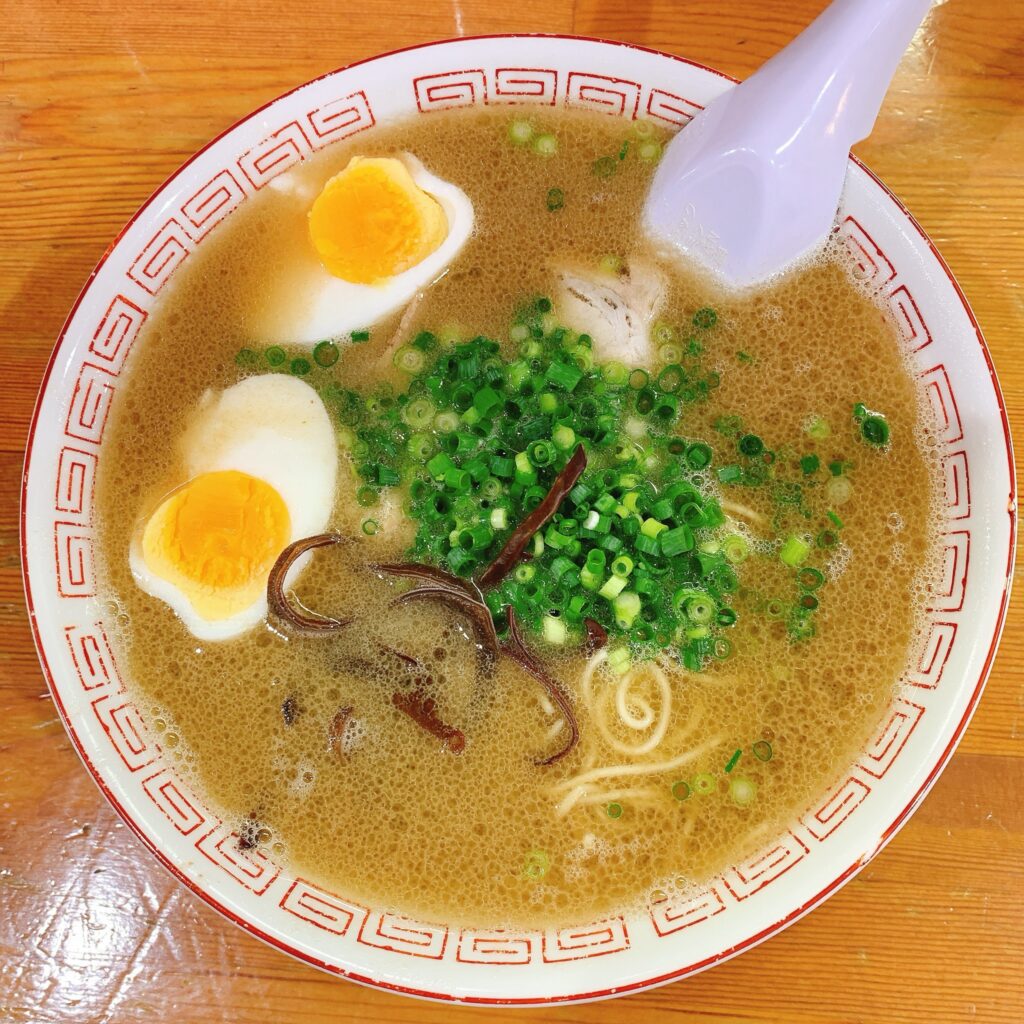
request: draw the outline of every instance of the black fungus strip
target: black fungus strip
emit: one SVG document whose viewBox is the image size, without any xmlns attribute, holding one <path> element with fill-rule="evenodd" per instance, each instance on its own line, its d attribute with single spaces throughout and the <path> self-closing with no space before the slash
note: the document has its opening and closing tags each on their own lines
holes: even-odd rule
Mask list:
<svg viewBox="0 0 1024 1024">
<path fill-rule="evenodd" d="M 587 635 L 585 646 L 591 654 L 605 647 L 608 642 L 608 635 L 606 630 L 595 620 L 591 618 L 584 618 L 584 624 Z"/>
<path fill-rule="evenodd" d="M 338 534 L 328 533 L 300 539 L 284 549 L 272 568 L 268 579 L 267 596 L 269 609 L 281 620 L 299 632 L 319 634 L 337 631 L 349 624 L 352 619 L 336 619 L 300 610 L 292 605 L 284 591 L 285 579 L 290 568 L 303 555 L 309 551 L 342 542 L 345 538 Z"/>
<path fill-rule="evenodd" d="M 485 603 L 477 596 L 472 596 L 461 591 L 455 591 L 443 586 L 424 586 L 411 589 L 395 599 L 393 605 L 405 604 L 411 601 L 432 600 L 447 604 L 464 613 L 469 617 L 483 649 L 492 661 L 499 652 L 499 643 L 491 614 Z"/>
<path fill-rule="evenodd" d="M 344 756 L 343 741 L 343 736 L 354 710 L 352 706 L 343 706 L 335 713 L 328 727 L 328 750 L 340 757 Z"/>
<path fill-rule="evenodd" d="M 453 754 L 460 754 L 465 748 L 465 736 L 461 731 L 443 722 L 436 712 L 436 701 L 420 690 L 408 692 L 394 692 L 392 699 L 394 705 L 407 715 L 422 728 L 442 741 L 443 745 Z"/>
<path fill-rule="evenodd" d="M 546 496 L 528 516 L 515 528 L 502 550 L 478 578 L 477 583 L 483 588 L 499 583 L 519 561 L 534 534 L 553 516 L 586 467 L 586 453 L 580 444 L 554 481 Z"/>
</svg>

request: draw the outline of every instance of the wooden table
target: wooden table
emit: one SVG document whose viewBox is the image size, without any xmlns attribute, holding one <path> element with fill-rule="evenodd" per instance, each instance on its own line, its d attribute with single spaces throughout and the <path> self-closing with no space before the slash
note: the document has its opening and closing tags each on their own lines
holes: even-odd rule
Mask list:
<svg viewBox="0 0 1024 1024">
<path fill-rule="evenodd" d="M 107 806 L 70 747 L 45 688 L 30 637 L 22 595 L 17 538 L 18 497 L 27 422 L 50 346 L 91 268 L 131 213 L 187 156 L 227 125 L 279 93 L 338 65 L 385 50 L 452 35 L 535 30 L 616 37 L 682 54 L 741 77 L 747 75 L 817 14 L 824 0 L 516 0 L 457 0 L 435 4 L 398 0 L 258 6 L 238 0 L 171 0 L 125 5 L 107 0 L 0 0 L 0 562 L 0 1019 L 21 1022 L 254 1022 L 509 1020 L 498 1011 L 455 1011 L 345 984 L 290 960 L 242 933 L 193 898 L 149 857 Z M 1004 641 L 983 701 L 952 763 L 914 818 L 878 860 L 810 917 L 755 950 L 708 973 L 625 1001 L 518 1014 L 518 1020 L 770 1022 L 1024 1021 L 1024 636 L 1019 627 L 1024 588 L 1018 587 Z M 1024 6 L 1017 0 L 959 0 L 936 5 L 903 61 L 873 136 L 856 150 L 907 204 L 938 244 L 971 300 L 993 351 L 1013 422 L 1024 428 L 1024 366 L 1012 351 L 1022 327 L 1024 259 Z"/>
</svg>

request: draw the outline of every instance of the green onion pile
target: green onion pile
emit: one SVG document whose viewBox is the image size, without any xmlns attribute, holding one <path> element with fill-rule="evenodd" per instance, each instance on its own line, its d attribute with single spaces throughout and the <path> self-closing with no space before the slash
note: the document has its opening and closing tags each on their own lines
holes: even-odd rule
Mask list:
<svg viewBox="0 0 1024 1024">
<path fill-rule="evenodd" d="M 486 336 L 446 344 L 426 330 L 394 352 L 393 363 L 409 380 L 403 392 L 383 382 L 370 394 L 346 388 L 333 374 L 316 386 L 337 419 L 360 481 L 355 500 L 370 511 L 386 488 L 405 487 L 407 513 L 418 529 L 407 558 L 477 580 L 500 635 L 506 632 L 510 607 L 522 629 L 556 647 L 590 640 L 595 624 L 608 635 L 610 668 L 624 673 L 634 660 L 670 650 L 691 671 L 732 653 L 728 630 L 738 618 L 731 598 L 738 586 L 735 567 L 752 553 L 746 536 L 721 530 L 726 518 L 707 485 L 712 478 L 722 489 L 767 487 L 774 503 L 775 555 L 792 575 L 795 599 L 758 598 L 751 607 L 773 619 L 784 619 L 791 640 L 813 637 L 824 574 L 807 563 L 838 545 L 843 522 L 836 512 L 809 500 L 815 493 L 838 505 L 852 494 L 851 461 L 785 446 L 773 451 L 735 415 L 719 416 L 712 425 L 721 438 L 715 453 L 705 441 L 684 439 L 675 432 L 685 407 L 705 400 L 720 381 L 717 372 L 703 370 L 702 355 L 719 319 L 713 308 L 697 309 L 685 341 L 670 324 L 653 326 L 659 368 L 653 373 L 614 361 L 595 363 L 591 339 L 558 324 L 549 299 L 541 297 L 521 309 L 508 332 L 514 358 Z M 239 351 L 235 362 L 246 371 L 266 367 L 300 376 L 331 371 L 339 360 L 339 346 L 324 340 L 307 357 L 291 357 L 281 346 Z M 543 503 L 577 449 L 586 455 L 586 470 L 544 505 L 558 508 L 530 537 L 520 529 L 515 554 L 488 578 L 484 575 L 520 525 Z M 891 440 L 888 419 L 858 402 L 851 413 L 855 432 L 868 447 L 885 450 Z M 812 416 L 804 430 L 813 445 L 830 444 L 831 427 L 821 416 Z M 362 533 L 373 537 L 380 527 L 372 514 L 362 522 Z M 352 342 L 368 341 L 369 331 L 356 331 Z"/>
<path fill-rule="evenodd" d="M 500 632 L 506 628 L 505 609 L 511 605 L 523 629 L 555 646 L 584 640 L 586 618 L 601 624 L 612 641 L 608 662 L 624 672 L 635 653 L 650 655 L 670 647 L 693 671 L 732 649 L 723 631 L 737 620 L 729 599 L 738 584 L 732 564 L 746 553 L 742 537 L 723 543 L 712 537 L 725 520 L 717 502 L 705 493 L 702 474 L 712 463 L 712 449 L 703 442 L 689 442 L 671 433 L 685 404 L 705 400 L 718 376 L 704 373 L 695 361 L 667 365 L 655 375 L 614 362 L 595 364 L 589 336 L 576 334 L 553 322 L 550 301 L 542 297 L 523 310 L 509 333 L 520 345 L 517 359 L 504 359 L 496 341 L 481 337 L 443 349 L 434 335 L 424 331 L 395 356 L 396 365 L 411 375 L 407 391 L 395 397 L 385 389 L 365 400 L 352 391 L 333 394 L 340 416 L 355 428 L 352 448 L 363 483 L 356 497 L 371 506 L 380 488 L 408 484 L 408 513 L 418 526 L 409 560 L 439 565 L 466 579 L 480 574 L 501 550 L 513 530 L 543 499 L 579 444 L 587 454 L 587 468 L 553 516 L 534 536 L 512 573 L 484 595 Z M 714 327 L 714 311 L 702 310 L 694 317 L 698 331 Z"/>
</svg>

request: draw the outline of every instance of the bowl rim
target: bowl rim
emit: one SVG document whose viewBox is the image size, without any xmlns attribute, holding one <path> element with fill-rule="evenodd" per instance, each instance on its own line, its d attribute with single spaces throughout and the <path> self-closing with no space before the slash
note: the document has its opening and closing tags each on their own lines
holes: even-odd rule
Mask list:
<svg viewBox="0 0 1024 1024">
<path fill-rule="evenodd" d="M 172 170 L 133 213 L 109 244 L 87 277 L 56 338 L 41 379 L 27 433 L 20 492 L 19 543 L 23 586 L 33 639 L 47 687 L 78 756 L 108 803 L 157 861 L 181 883 L 223 917 L 266 944 L 327 973 L 372 988 L 434 1001 L 492 1006 L 537 1006 L 589 1002 L 659 987 L 703 971 L 751 949 L 797 921 L 856 876 L 898 833 L 945 769 L 974 714 L 986 684 L 1005 625 L 1013 579 L 1017 525 L 1015 461 L 1007 411 L 1000 382 L 980 325 L 963 291 L 937 247 L 904 203 L 852 151 L 848 158 L 873 182 L 914 228 L 955 291 L 973 329 L 993 387 L 993 394 L 999 413 L 1008 464 L 1008 557 L 1000 602 L 989 646 L 963 713 L 944 748 L 920 786 L 884 831 L 876 844 L 802 904 L 738 944 L 698 962 L 634 982 L 586 992 L 552 996 L 500 997 L 465 995 L 439 989 L 429 990 L 374 977 L 328 963 L 281 940 L 227 908 L 212 894 L 191 880 L 148 836 L 107 785 L 90 758 L 62 702 L 43 647 L 29 578 L 27 521 L 28 483 L 37 426 L 43 400 L 71 323 L 98 273 L 132 226 L 141 219 L 169 184 L 223 138 L 288 96 L 336 74 L 395 55 L 447 45 L 505 39 L 544 39 L 591 43 L 643 52 L 690 66 L 736 84 L 738 78 L 694 60 L 641 44 L 573 33 L 491 33 L 432 40 L 384 51 L 331 69 L 276 96 L 232 122 Z"/>
</svg>

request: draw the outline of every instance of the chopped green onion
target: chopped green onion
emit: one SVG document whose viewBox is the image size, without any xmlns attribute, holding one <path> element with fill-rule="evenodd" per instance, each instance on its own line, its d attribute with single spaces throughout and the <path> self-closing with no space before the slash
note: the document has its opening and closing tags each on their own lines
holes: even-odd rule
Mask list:
<svg viewBox="0 0 1024 1024">
<path fill-rule="evenodd" d="M 659 540 L 662 554 L 667 557 L 672 557 L 694 549 L 694 538 L 692 529 L 688 525 L 684 524 L 659 534 Z"/>
<path fill-rule="evenodd" d="M 607 661 L 610 669 L 616 674 L 621 675 L 628 671 L 632 661 L 628 646 L 622 645 L 613 647 L 609 651 Z"/>
<path fill-rule="evenodd" d="M 515 145 L 525 145 L 533 138 L 534 132 L 533 126 L 528 120 L 520 119 L 516 119 L 509 124 L 508 131 L 508 138 Z"/>
<path fill-rule="evenodd" d="M 303 376 L 309 373 L 312 368 L 311 363 L 306 358 L 298 357 L 292 360 L 290 366 L 290 374 L 297 376 Z"/>
<path fill-rule="evenodd" d="M 550 442 L 539 440 L 531 443 L 527 449 L 527 457 L 532 465 L 541 468 L 545 467 L 551 464 L 556 457 L 554 447 Z"/>
<path fill-rule="evenodd" d="M 724 769 L 727 774 L 732 772 L 742 755 L 742 750 L 738 747 L 730 758 Z"/>
<path fill-rule="evenodd" d="M 668 526 L 664 523 L 652 518 L 646 518 L 643 522 L 640 528 L 641 534 L 649 538 L 656 538 L 659 534 L 668 529 Z"/>
<path fill-rule="evenodd" d="M 624 591 L 616 596 L 613 601 L 613 608 L 617 624 L 620 628 L 627 629 L 631 626 L 641 610 L 641 599 L 637 593 L 630 591 Z M 611 577 L 615 580 L 620 577 Z"/>
<path fill-rule="evenodd" d="M 498 507 L 491 510 L 489 520 L 491 527 L 496 530 L 506 529 L 508 525 L 507 509 L 503 507 Z"/>
<path fill-rule="evenodd" d="M 815 628 L 814 624 L 811 620 L 811 616 L 801 609 L 799 614 L 794 616 L 789 624 L 789 634 L 794 640 L 798 641 L 807 639 L 815 635 Z"/>
<path fill-rule="evenodd" d="M 598 592 L 600 596 L 612 601 L 619 596 L 626 587 L 628 583 L 627 579 L 623 577 L 613 575 L 608 578 L 600 588 Z"/>
<path fill-rule="evenodd" d="M 476 391 L 473 398 L 473 408 L 483 416 L 485 416 L 497 407 L 501 402 L 501 397 L 497 391 L 490 387 L 485 386 Z"/>
<path fill-rule="evenodd" d="M 417 433 L 410 436 L 406 446 L 409 453 L 417 462 L 422 462 L 432 455 L 435 450 L 435 443 L 434 439 L 430 434 L 424 433 Z"/>
<path fill-rule="evenodd" d="M 766 762 L 772 759 L 773 753 L 771 744 L 765 740 L 759 740 L 754 743 L 752 747 L 752 753 L 759 761 Z"/>
<path fill-rule="evenodd" d="M 700 470 L 707 467 L 712 462 L 712 450 L 709 445 L 698 442 L 688 446 L 686 450 L 686 458 L 691 468 Z"/>
<path fill-rule="evenodd" d="M 738 446 L 741 453 L 749 457 L 755 457 L 761 454 L 764 448 L 763 442 L 761 438 L 752 434 L 747 434 L 742 437 L 738 443 Z"/>
<path fill-rule="evenodd" d="M 629 385 L 633 390 L 641 391 L 648 386 L 649 378 L 648 372 L 640 367 L 631 371 L 628 379 Z"/>
<path fill-rule="evenodd" d="M 481 524 L 461 531 L 458 540 L 460 546 L 467 550 L 474 551 L 481 551 L 489 546 L 493 539 L 493 533 L 490 528 Z"/>
<path fill-rule="evenodd" d="M 507 479 L 511 478 L 515 475 L 516 463 L 513 459 L 503 455 L 496 455 L 491 457 L 489 464 L 490 471 L 495 477 Z"/>
<path fill-rule="evenodd" d="M 350 337 L 352 342 L 357 343 L 362 343 L 370 341 L 370 330 L 359 330 L 351 332 Z"/>
<path fill-rule="evenodd" d="M 402 418 L 409 426 L 417 430 L 423 430 L 429 427 L 434 420 L 436 410 L 434 404 L 427 397 L 419 397 L 411 400 L 402 408 Z"/>
<path fill-rule="evenodd" d="M 577 438 L 575 431 L 569 425 L 561 424 L 556 427 L 552 433 L 552 441 L 556 448 L 562 451 L 567 451 L 571 450 L 576 446 Z"/>
<path fill-rule="evenodd" d="M 555 212 L 561 210 L 565 204 L 565 197 L 564 192 L 561 188 L 553 187 L 548 190 L 546 198 L 546 207 L 551 212 Z"/>
<path fill-rule="evenodd" d="M 285 350 L 279 346 L 271 346 L 265 350 L 264 355 L 269 366 L 279 366 L 283 364 L 287 357 Z"/>
<path fill-rule="evenodd" d="M 800 466 L 805 476 L 810 476 L 817 472 L 820 466 L 820 460 L 818 454 L 808 454 L 800 458 Z"/>
<path fill-rule="evenodd" d="M 662 153 L 662 144 L 654 140 L 647 140 L 639 144 L 636 150 L 638 158 L 646 162 L 654 162 L 658 160 Z"/>
<path fill-rule="evenodd" d="M 632 572 L 634 568 L 634 562 L 628 555 L 623 555 L 618 557 L 612 562 L 610 567 L 613 574 L 624 578 L 629 576 Z"/>
<path fill-rule="evenodd" d="M 798 572 L 797 576 L 798 582 L 802 588 L 808 591 L 814 591 L 821 587 L 825 581 L 825 575 L 817 569 L 810 567 L 804 567 Z"/>
<path fill-rule="evenodd" d="M 513 572 L 513 576 L 516 581 L 523 584 L 528 583 L 536 577 L 536 567 L 529 563 L 520 563 Z"/>
<path fill-rule="evenodd" d="M 691 780 L 690 787 L 693 793 L 699 796 L 704 796 L 709 795 L 717 790 L 717 781 L 713 775 L 709 773 L 702 773 L 697 775 Z"/>
<path fill-rule="evenodd" d="M 447 410 L 437 414 L 434 420 L 434 427 L 438 432 L 445 433 L 456 430 L 459 425 L 459 419 L 458 414 L 451 410 Z"/>
<path fill-rule="evenodd" d="M 861 424 L 861 433 L 864 439 L 874 446 L 883 446 L 888 443 L 890 436 L 890 428 L 885 418 L 877 414 L 873 414 L 864 418 Z"/>
<path fill-rule="evenodd" d="M 528 454 L 524 451 L 516 454 L 515 459 L 515 478 L 516 482 L 524 485 L 531 485 L 536 482 L 537 477 L 536 470 L 530 461 Z"/>
<path fill-rule="evenodd" d="M 756 799 L 757 791 L 757 787 L 754 782 L 744 777 L 735 777 L 730 780 L 729 789 L 730 796 L 735 804 L 742 807 L 750 804 Z"/>
<path fill-rule="evenodd" d="M 724 538 L 722 542 L 722 553 L 729 562 L 736 564 L 743 561 L 749 555 L 749 545 L 746 539 L 742 535 L 736 534 Z"/>
<path fill-rule="evenodd" d="M 623 813 L 623 809 L 621 804 L 616 802 L 612 802 L 606 805 L 606 812 L 609 818 L 613 819 L 617 819 L 621 817 Z"/>
<path fill-rule="evenodd" d="M 692 318 L 692 322 L 695 327 L 706 330 L 714 327 L 717 322 L 717 312 L 713 309 L 709 307 L 704 307 L 696 311 Z"/>
<path fill-rule="evenodd" d="M 784 542 L 779 553 L 779 557 L 784 564 L 794 568 L 800 566 L 810 553 L 811 549 L 810 543 L 803 538 L 796 535 L 790 535 Z"/>
<path fill-rule="evenodd" d="M 533 849 L 526 854 L 522 871 L 523 877 L 531 881 L 541 881 L 550 870 L 551 862 L 550 856 L 544 851 L 539 849 Z"/>
<path fill-rule="evenodd" d="M 362 522 L 361 527 L 363 533 L 368 536 L 373 536 L 378 532 L 379 526 L 378 522 L 372 518 L 368 518 Z"/>
<path fill-rule="evenodd" d="M 686 600 L 684 609 L 687 616 L 691 622 L 702 624 L 710 623 L 715 616 L 716 609 L 714 601 L 706 595 L 698 592 Z"/>
<path fill-rule="evenodd" d="M 623 386 L 628 382 L 630 374 L 629 369 L 622 363 L 614 360 L 605 363 L 602 369 L 602 375 L 604 380 L 609 384 L 613 386 Z"/>
<path fill-rule="evenodd" d="M 806 428 L 807 434 L 814 440 L 822 442 L 828 439 L 831 432 L 828 422 L 820 416 L 813 416 Z"/>
<path fill-rule="evenodd" d="M 826 497 L 831 504 L 838 505 L 844 504 L 852 497 L 853 491 L 853 484 L 849 478 L 845 476 L 831 477 L 825 487 L 825 491 Z"/>
<path fill-rule="evenodd" d="M 339 357 L 339 350 L 337 346 L 329 341 L 322 341 L 313 347 L 312 353 L 314 362 L 319 366 L 325 368 L 332 366 L 336 363 Z"/>
<path fill-rule="evenodd" d="M 545 640 L 549 643 L 556 645 L 564 645 L 567 638 L 567 629 L 565 623 L 560 616 L 550 612 L 543 618 L 543 635 Z"/>
<path fill-rule="evenodd" d="M 692 793 L 689 785 L 686 781 L 680 780 L 673 783 L 671 790 L 672 796 L 678 801 L 682 802 L 688 799 Z"/>
<path fill-rule="evenodd" d="M 676 393 L 685 381 L 686 377 L 685 372 L 679 364 L 673 363 L 664 367 L 657 376 L 655 387 L 663 393 Z"/>
<path fill-rule="evenodd" d="M 258 356 L 256 352 L 247 348 L 242 348 L 236 353 L 234 362 L 239 366 L 248 368 L 254 366 L 258 360 Z"/>
<path fill-rule="evenodd" d="M 546 371 L 545 378 L 551 385 L 572 392 L 583 378 L 584 374 L 575 366 L 558 362 L 552 362 Z"/>
<path fill-rule="evenodd" d="M 558 139 L 552 134 L 543 134 L 536 137 L 533 141 L 533 149 L 536 154 L 541 156 L 548 157 L 554 156 L 558 151 Z"/>
<path fill-rule="evenodd" d="M 448 552 L 447 557 L 448 564 L 453 573 L 467 578 L 472 572 L 476 566 L 477 562 L 472 553 L 460 547 L 454 547 Z"/>
<path fill-rule="evenodd" d="M 435 479 L 442 480 L 447 472 L 456 468 L 454 463 L 448 454 L 444 452 L 440 452 L 429 460 L 426 465 L 427 469 Z"/>
<path fill-rule="evenodd" d="M 421 371 L 425 362 L 425 355 L 421 350 L 411 345 L 404 345 L 397 350 L 393 358 L 393 365 L 404 372 L 415 374 Z"/>
<path fill-rule="evenodd" d="M 608 179 L 616 173 L 617 165 L 614 157 L 604 156 L 594 161 L 592 165 L 592 172 L 597 178 Z"/>
</svg>

